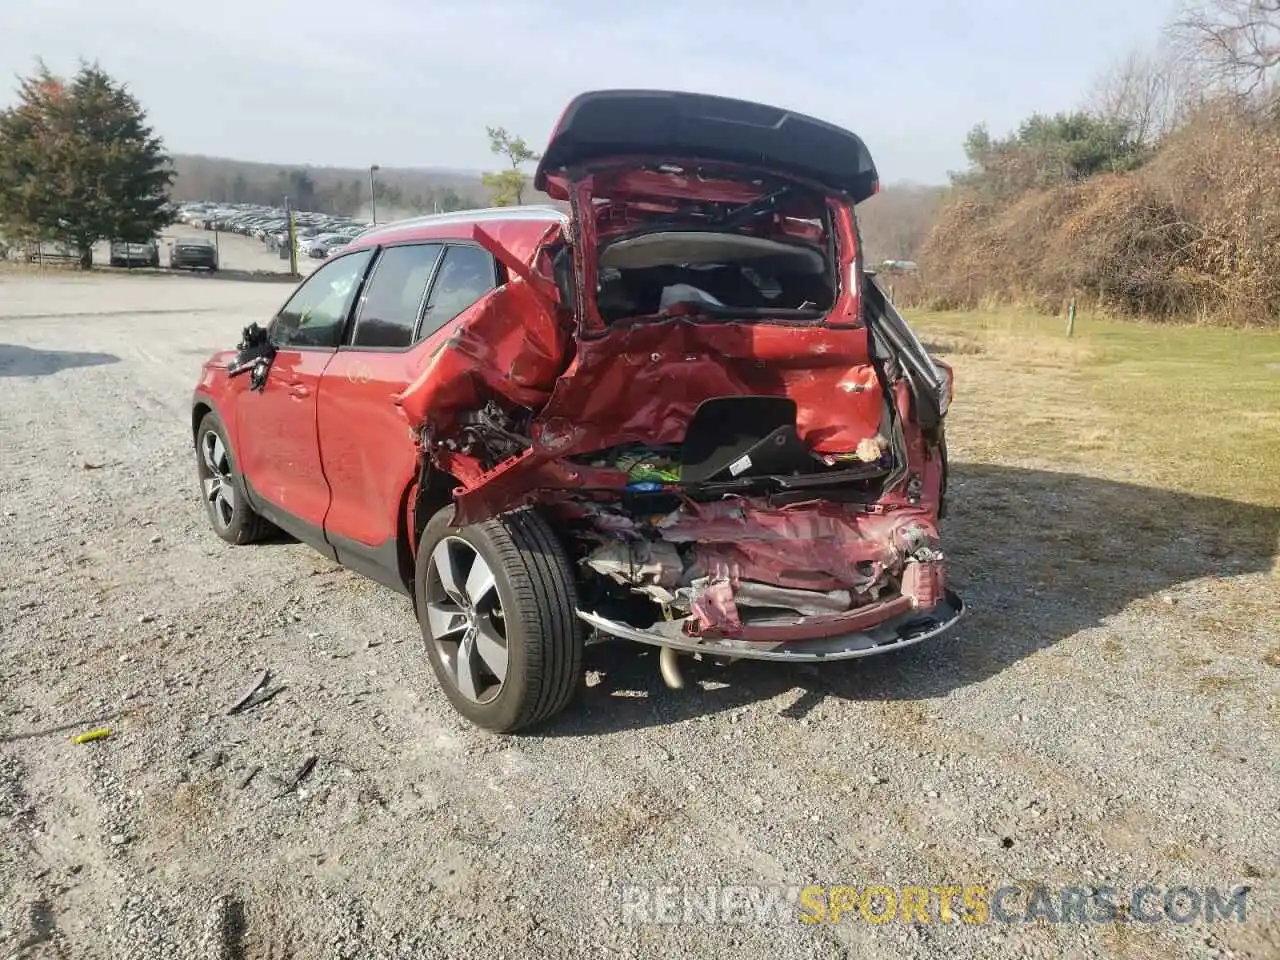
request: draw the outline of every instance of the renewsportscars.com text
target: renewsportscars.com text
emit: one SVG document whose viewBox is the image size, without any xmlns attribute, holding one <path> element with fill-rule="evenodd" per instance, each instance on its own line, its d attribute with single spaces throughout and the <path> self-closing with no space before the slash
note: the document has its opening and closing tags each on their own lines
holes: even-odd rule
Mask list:
<svg viewBox="0 0 1280 960">
<path fill-rule="evenodd" d="M 1245 922 L 1249 888 L 1183 885 L 1167 887 L 1145 884 L 1124 888 L 1089 886 L 991 886 L 979 884 L 901 885 L 856 885 L 797 886 L 743 885 L 734 886 L 626 885 L 620 891 L 623 923 L 636 924 L 732 924 L 915 923 L 1015 924 L 1037 922 L 1075 924 L 1127 922 L 1149 923 Z"/>
</svg>

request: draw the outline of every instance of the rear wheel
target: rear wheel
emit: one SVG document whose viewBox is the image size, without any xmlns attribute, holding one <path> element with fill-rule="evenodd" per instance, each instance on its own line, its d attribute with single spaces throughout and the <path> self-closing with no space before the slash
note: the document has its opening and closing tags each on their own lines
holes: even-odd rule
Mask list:
<svg viewBox="0 0 1280 960">
<path fill-rule="evenodd" d="M 212 412 L 205 415 L 197 429 L 196 438 L 197 467 L 202 497 L 212 526 L 216 534 L 229 543 L 241 545 L 264 539 L 273 530 L 272 525 L 253 510 L 244 493 L 244 485 L 234 462 L 224 428 L 216 414 Z"/>
<path fill-rule="evenodd" d="M 547 719 L 565 709 L 576 695 L 582 672 L 584 629 L 574 612 L 577 600 L 571 563 L 547 522 L 529 508 L 466 527 L 453 526 L 451 506 L 431 519 L 422 535 L 416 564 L 415 601 L 430 663 L 453 707 L 477 726 L 496 732 L 511 732 Z"/>
</svg>

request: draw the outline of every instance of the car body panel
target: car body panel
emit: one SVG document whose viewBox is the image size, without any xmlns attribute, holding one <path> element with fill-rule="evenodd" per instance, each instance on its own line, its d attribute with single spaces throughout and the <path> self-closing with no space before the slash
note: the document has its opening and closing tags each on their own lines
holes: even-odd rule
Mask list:
<svg viewBox="0 0 1280 960">
<path fill-rule="evenodd" d="M 322 530 L 331 498 L 320 456 L 317 433 L 318 396 L 324 371 L 335 351 L 320 349 L 279 349 L 275 354 L 262 390 L 252 390 L 246 377 L 232 381 L 227 398 L 235 411 L 236 449 L 241 470 L 252 485 L 254 496 L 274 508 L 269 519 L 303 539 L 313 539 L 313 531 Z M 296 518 L 305 525 L 300 531 L 285 517 Z"/>
<path fill-rule="evenodd" d="M 215 244 L 200 238 L 181 238 L 173 242 L 169 252 L 169 265 L 176 268 L 185 267 L 196 267 L 217 268 L 219 264 L 219 251 Z"/>
<path fill-rule="evenodd" d="M 486 388 L 522 405 L 542 405 L 551 398 L 558 378 L 563 371 L 571 342 L 570 333 L 560 321 L 541 292 L 517 276 L 464 311 L 455 321 L 446 338 L 435 339 L 418 376 L 395 398 L 409 424 L 418 429 L 429 422 L 433 430 L 447 430 L 456 424 L 458 415 L 481 404 L 480 390 Z M 522 316 L 522 324 L 513 326 L 509 318 L 514 315 Z"/>
<path fill-rule="evenodd" d="M 705 657 L 797 663 L 811 663 L 855 659 L 897 651 L 936 637 L 955 626 L 965 613 L 965 606 L 958 594 L 948 591 L 943 600 L 924 614 L 911 610 L 902 611 L 852 631 L 825 635 L 813 635 L 807 623 L 789 624 L 787 629 L 803 634 L 798 640 L 778 638 L 758 640 L 741 637 L 698 636 L 687 634 L 679 621 L 663 621 L 649 628 L 641 628 L 586 610 L 576 610 L 578 617 L 605 635 Z"/>
<path fill-rule="evenodd" d="M 323 374 L 317 409 L 319 447 L 325 476 L 332 493 L 324 524 L 327 537 L 336 548 L 339 560 L 357 568 L 372 562 L 385 568 L 376 579 L 399 578 L 396 545 L 403 513 L 402 500 L 420 471 L 418 450 L 407 423 L 391 398 L 403 390 L 421 363 L 422 349 L 391 353 L 342 348 L 333 355 Z"/>
<path fill-rule="evenodd" d="M 117 262 L 123 262 L 127 264 L 136 263 L 149 265 L 158 263 L 159 255 L 159 247 L 155 241 L 140 243 L 113 241 L 110 245 L 110 260 Z"/>
<path fill-rule="evenodd" d="M 510 283 L 504 297 L 526 296 L 525 327 L 513 327 L 503 318 L 513 311 L 506 304 L 461 320 L 457 337 L 399 400 L 410 422 L 420 426 L 429 417 L 437 431 L 478 401 L 474 393 L 457 387 L 474 383 L 477 375 L 508 400 L 539 409 L 532 425 L 533 446 L 518 463 L 505 464 L 490 476 L 452 455 L 449 467 L 468 476 L 467 492 L 459 500 L 459 521 L 472 522 L 518 506 L 533 489 L 548 485 L 622 487 L 626 481 L 610 472 L 602 474 L 551 463 L 566 457 L 629 442 L 659 444 L 679 442 L 698 404 L 708 399 L 745 393 L 791 397 L 797 401 L 802 439 L 820 453 L 849 451 L 881 430 L 881 402 L 864 326 L 860 325 L 860 290 L 854 283 L 841 282 L 834 304 L 820 324 L 770 323 L 703 323 L 679 317 L 640 324 L 608 327 L 581 284 L 577 288 L 578 335 L 575 355 L 567 369 L 548 361 L 568 354 L 562 330 L 548 306 L 540 307 L 532 301 L 556 295 L 539 254 L 559 239 L 559 232 L 502 234 L 485 224 L 473 232 L 488 235 L 492 249 L 504 251 L 513 271 L 530 280 Z M 833 202 L 830 208 L 838 259 L 834 267 L 838 277 L 856 276 L 857 244 L 850 206 Z M 592 217 L 576 220 L 576 275 L 595 276 L 597 233 Z M 574 186 L 575 210 L 594 209 L 596 180 L 589 174 Z M 727 186 L 715 196 L 750 199 L 751 191 L 735 197 Z M 702 198 L 708 189 L 695 181 L 687 189 Z"/>
</svg>

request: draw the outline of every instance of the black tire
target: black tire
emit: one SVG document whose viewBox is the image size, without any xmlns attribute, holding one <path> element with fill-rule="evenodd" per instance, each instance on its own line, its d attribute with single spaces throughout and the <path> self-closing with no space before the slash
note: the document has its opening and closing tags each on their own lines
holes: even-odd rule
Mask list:
<svg viewBox="0 0 1280 960">
<path fill-rule="evenodd" d="M 123 263 L 117 258 L 110 258 L 109 263 L 110 267 L 120 267 Z"/>
<path fill-rule="evenodd" d="M 582 680 L 585 627 L 575 614 L 577 596 L 572 564 L 547 521 L 533 509 L 523 509 L 467 527 L 452 526 L 453 508 L 448 506 L 429 521 L 420 540 L 415 573 L 415 603 L 430 663 L 448 699 L 457 711 L 480 728 L 506 734 L 544 721 L 571 705 Z M 443 659 L 440 645 L 433 639 L 425 612 L 428 599 L 428 579 L 433 551 L 447 538 L 463 541 L 488 565 L 493 574 L 505 632 L 507 660 L 506 674 L 495 697 L 487 702 L 477 702 L 464 695 Z"/>
<path fill-rule="evenodd" d="M 273 534 L 275 527 L 255 512 L 249 504 L 243 479 L 238 469 L 224 427 L 216 414 L 210 411 L 202 419 L 196 431 L 195 440 L 197 466 L 201 496 L 214 533 L 229 543 L 243 545 L 262 540 Z M 230 510 L 225 510 L 225 504 L 210 494 L 210 480 L 216 476 L 207 458 L 206 444 L 210 436 L 217 437 L 225 454 L 225 468 L 219 471 L 218 486 L 229 483 L 232 493 Z"/>
</svg>

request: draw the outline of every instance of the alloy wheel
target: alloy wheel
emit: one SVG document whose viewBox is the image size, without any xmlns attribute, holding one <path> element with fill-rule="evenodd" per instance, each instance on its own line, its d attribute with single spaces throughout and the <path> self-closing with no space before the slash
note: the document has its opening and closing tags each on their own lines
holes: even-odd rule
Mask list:
<svg viewBox="0 0 1280 960">
<path fill-rule="evenodd" d="M 500 693 L 507 675 L 508 653 L 505 619 L 493 571 L 473 545 L 458 537 L 446 537 L 432 550 L 427 569 L 425 611 L 430 637 L 451 681 L 466 699 L 479 704 L 492 702 Z"/>
<path fill-rule="evenodd" d="M 210 507 L 214 522 L 221 531 L 227 529 L 232 521 L 236 504 L 236 496 L 230 459 L 224 442 L 217 432 L 210 430 L 203 435 L 201 446 L 203 463 L 206 475 L 202 478 L 204 496 Z"/>
</svg>

